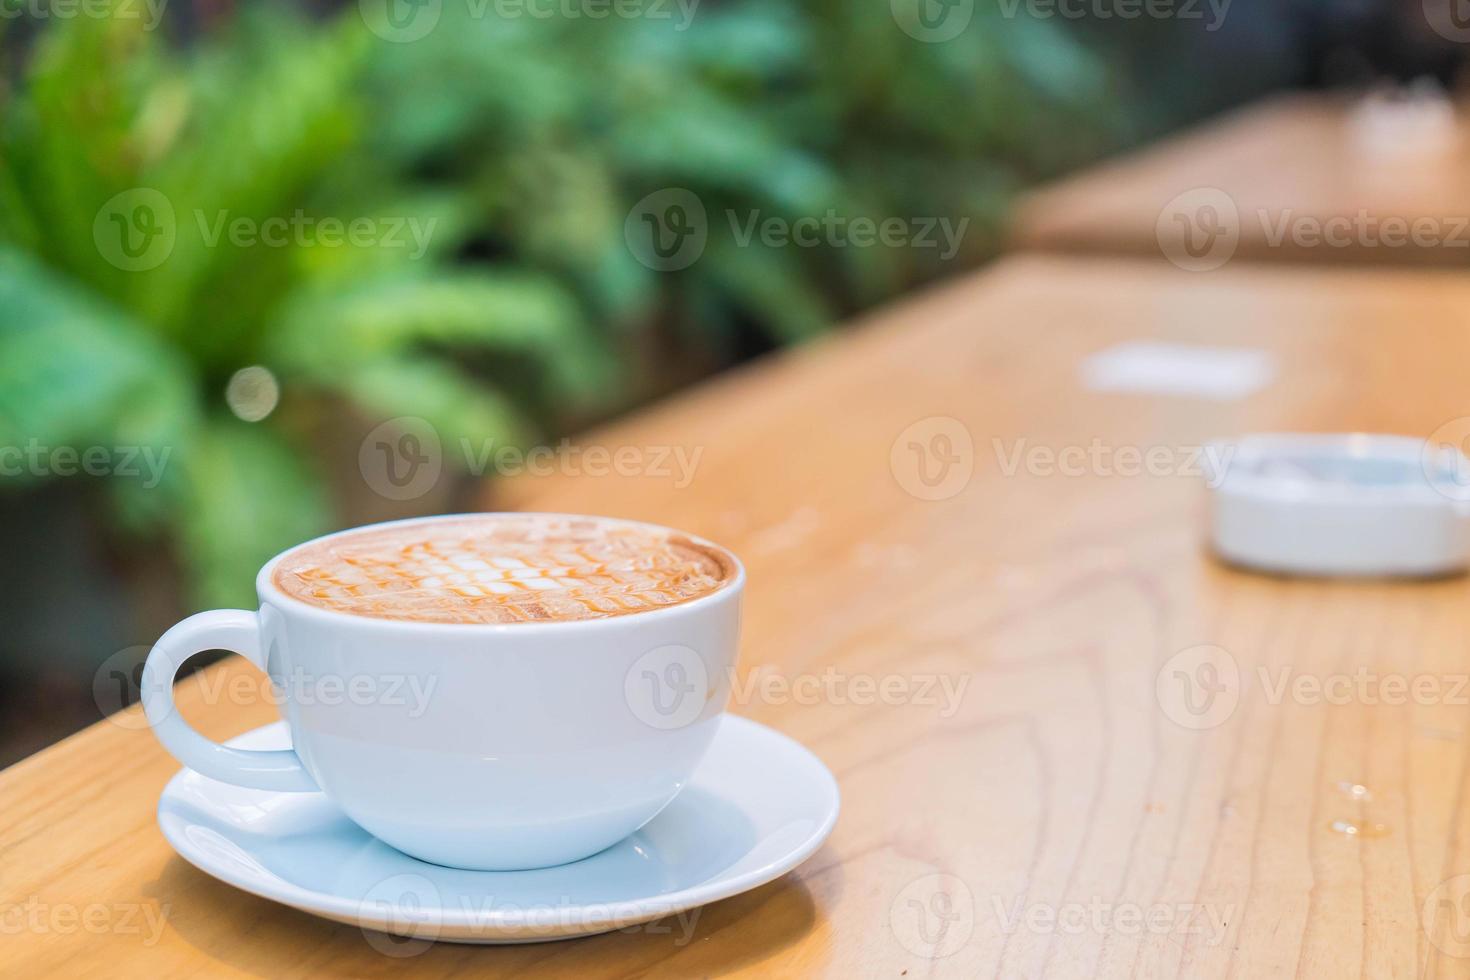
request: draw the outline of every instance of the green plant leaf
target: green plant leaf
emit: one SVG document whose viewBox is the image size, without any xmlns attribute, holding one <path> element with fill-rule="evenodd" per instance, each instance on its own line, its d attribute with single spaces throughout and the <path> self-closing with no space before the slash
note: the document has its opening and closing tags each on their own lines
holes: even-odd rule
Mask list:
<svg viewBox="0 0 1470 980">
<path fill-rule="evenodd" d="M 5 196 L 24 199 L 25 215 L 14 200 L 5 205 L 12 236 L 32 247 L 47 263 L 68 272 L 110 296 L 121 297 L 129 283 L 122 271 L 102 261 L 93 237 L 93 223 L 100 208 L 112 196 L 135 185 L 139 151 L 133 126 L 146 94 L 161 70 L 155 40 L 143 18 L 116 17 L 116 4 L 106 0 L 86 16 L 49 18 L 26 67 L 23 89 L 5 105 L 0 150 L 11 189 Z"/>
<path fill-rule="evenodd" d="M 767 326 L 773 338 L 784 343 L 800 342 L 818 335 L 830 326 L 833 316 L 824 298 L 798 265 L 804 257 L 799 249 L 783 249 L 768 247 L 755 242 L 743 246 L 715 240 L 701 263 L 701 273 L 716 282 L 733 304 L 743 308 Z"/>
<path fill-rule="evenodd" d="M 457 350 L 483 350 L 530 354 L 556 392 L 568 398 L 593 399 L 604 396 L 611 380 L 610 363 L 586 329 L 574 297 L 549 278 L 528 275 L 469 273 L 418 278 L 383 279 L 301 299 L 285 310 L 272 335 L 271 357 L 286 371 L 296 372 L 318 383 L 328 383 L 346 364 L 379 364 L 394 356 L 408 356 L 428 345 Z"/>
<path fill-rule="evenodd" d="M 521 412 L 495 389 L 471 380 L 454 368 L 436 360 L 399 358 L 363 365 L 350 370 L 338 379 L 337 388 L 372 417 L 385 420 L 404 415 L 422 418 L 434 428 L 447 461 L 462 468 L 477 459 L 479 447 L 506 445 L 524 446 L 531 441 L 534 429 Z"/>
<path fill-rule="evenodd" d="M 355 89 L 369 46 L 365 33 L 351 16 L 320 29 L 304 29 L 299 19 L 264 10 L 259 25 L 234 47 L 224 47 L 196 63 L 190 76 L 190 115 L 172 151 L 141 179 L 164 195 L 173 208 L 178 236 L 166 262 L 131 279 L 132 306 L 167 330 L 176 341 L 211 363 L 228 363 L 230 352 L 255 342 L 270 301 L 291 286 L 292 249 L 230 235 L 232 223 L 259 230 L 268 219 L 296 219 L 307 189 L 353 144 L 362 116 Z M 207 324 L 196 317 L 201 307 L 213 311 Z"/>
<path fill-rule="evenodd" d="M 254 575 L 264 562 L 282 549 L 325 532 L 331 525 L 327 497 L 317 477 L 302 463 L 300 454 L 267 427 L 226 419 L 208 421 L 181 465 L 187 484 L 183 494 L 179 526 L 181 545 L 195 607 L 255 607 Z"/>
<path fill-rule="evenodd" d="M 125 313 L 98 299 L 11 249 L 0 247 L 0 445 L 17 445 L 31 441 L 52 446 L 179 446 L 186 442 L 196 417 L 188 364 Z"/>
</svg>

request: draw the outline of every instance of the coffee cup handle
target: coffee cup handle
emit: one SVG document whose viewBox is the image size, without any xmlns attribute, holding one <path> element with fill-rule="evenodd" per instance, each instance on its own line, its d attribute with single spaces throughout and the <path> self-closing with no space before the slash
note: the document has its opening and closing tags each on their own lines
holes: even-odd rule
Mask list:
<svg viewBox="0 0 1470 980">
<path fill-rule="evenodd" d="M 266 671 L 266 660 L 260 644 L 258 613 L 244 610 L 216 610 L 196 614 L 172 627 L 158 640 L 147 657 L 142 678 L 142 699 L 145 715 L 158 740 L 181 763 L 200 774 L 219 781 L 250 788 L 277 791 L 316 791 L 318 787 L 293 750 L 244 750 L 221 745 L 202 736 L 187 723 L 175 708 L 173 687 L 175 676 L 184 662 L 199 652 L 221 648 L 241 655 L 262 671 Z"/>
</svg>

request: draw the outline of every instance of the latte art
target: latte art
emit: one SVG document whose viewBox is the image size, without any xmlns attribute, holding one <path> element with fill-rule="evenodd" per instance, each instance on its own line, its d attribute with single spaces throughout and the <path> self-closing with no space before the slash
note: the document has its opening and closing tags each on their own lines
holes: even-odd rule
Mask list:
<svg viewBox="0 0 1470 980">
<path fill-rule="evenodd" d="M 304 545 L 281 558 L 272 575 L 272 582 L 284 594 L 322 609 L 384 619 L 441 623 L 505 623 L 583 620 L 633 614 L 686 602 L 717 590 L 734 576 L 734 561 L 720 550 L 661 529 L 611 519 L 549 515 L 491 514 L 362 529 Z"/>
</svg>

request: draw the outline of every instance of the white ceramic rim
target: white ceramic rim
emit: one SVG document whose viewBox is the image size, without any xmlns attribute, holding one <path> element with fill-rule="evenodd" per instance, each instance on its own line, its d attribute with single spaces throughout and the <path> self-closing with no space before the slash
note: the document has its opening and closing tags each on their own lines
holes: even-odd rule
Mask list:
<svg viewBox="0 0 1470 980">
<path fill-rule="evenodd" d="M 575 922 L 579 933 L 549 934 L 544 939 L 573 938 L 669 915 L 734 896 L 774 880 L 806 861 L 829 837 L 841 809 L 840 789 L 829 768 L 812 752 L 796 740 L 759 722 L 726 713 L 721 725 L 735 724 L 780 740 L 817 774 L 833 800 L 825 819 L 805 841 L 777 859 L 735 877 L 713 883 L 616 903 L 592 903 L 584 908 L 596 908 L 601 914 Z M 383 931 L 391 931 L 374 924 L 381 920 L 365 914 L 364 903 L 304 888 L 274 875 L 254 877 L 196 859 L 196 849 L 182 832 L 176 837 L 163 817 L 162 804 L 176 782 L 194 772 L 184 767 L 172 777 L 160 798 L 158 821 L 163 834 L 180 856 L 204 873 L 248 893 L 309 912 Z M 428 921 L 434 929 L 486 929 L 543 928 L 546 924 L 524 910 L 475 911 L 462 909 L 438 909 L 439 914 Z M 429 940 L 453 942 L 453 937 L 425 937 Z M 513 874 L 517 872 L 488 872 L 496 874 Z"/>
<path fill-rule="evenodd" d="M 1423 474 L 1424 440 L 1402 435 L 1363 433 L 1283 433 L 1252 434 L 1235 440 L 1216 440 L 1211 446 L 1236 447 L 1212 491 L 1218 494 L 1254 498 L 1277 505 L 1309 507 L 1324 503 L 1380 508 L 1386 504 L 1452 509 L 1455 500 L 1437 491 Z M 1241 464 L 1283 455 L 1332 459 L 1381 459 L 1410 465 L 1419 480 L 1374 486 L 1308 481 L 1238 469 Z"/>
<path fill-rule="evenodd" d="M 603 515 L 532 511 L 482 511 L 406 518 L 358 526 L 329 533 L 291 546 L 268 560 L 256 576 L 257 594 L 262 603 L 268 601 L 296 614 L 343 626 L 353 625 L 388 631 L 449 633 L 468 632 L 483 636 L 487 632 L 538 630 L 551 631 L 605 630 L 614 624 L 646 623 L 656 619 L 692 614 L 706 606 L 738 596 L 745 586 L 746 574 L 743 564 L 731 549 L 697 535 L 664 525 Z M 423 524 L 489 517 L 515 517 L 521 516 L 606 521 L 684 537 L 702 546 L 716 550 L 732 562 L 734 574 L 713 591 L 689 600 L 667 606 L 616 616 L 584 619 L 502 623 L 452 623 L 415 621 L 366 616 L 322 608 L 287 595 L 274 585 L 272 578 L 275 567 L 284 557 L 306 546 L 368 530 L 374 530 L 410 524 Z"/>
</svg>

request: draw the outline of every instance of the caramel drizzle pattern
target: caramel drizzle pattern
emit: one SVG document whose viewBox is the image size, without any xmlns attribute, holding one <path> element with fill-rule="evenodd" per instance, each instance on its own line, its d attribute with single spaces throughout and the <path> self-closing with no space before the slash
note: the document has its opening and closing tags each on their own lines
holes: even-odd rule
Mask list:
<svg viewBox="0 0 1470 980">
<path fill-rule="evenodd" d="M 709 567 L 720 563 L 700 550 L 657 536 L 612 532 L 592 542 L 553 536 L 534 540 L 510 537 L 492 526 L 481 536 L 461 532 L 441 539 L 421 538 L 396 548 L 396 560 L 371 553 L 371 536 L 343 541 L 319 561 L 310 563 L 311 549 L 300 555 L 301 564 L 283 563 L 276 576 L 277 584 L 294 596 L 327 609 L 419 621 L 519 622 L 617 616 L 678 603 L 715 590 L 723 576 Z M 617 564 L 617 560 L 651 559 L 647 565 L 631 568 Z M 581 609 L 551 610 L 548 601 L 570 602 Z M 508 568 L 494 564 L 497 559 L 512 558 L 524 567 Z M 365 582 L 342 576 L 343 567 L 356 571 Z M 493 583 L 514 591 L 494 591 L 486 587 Z M 556 588 L 532 585 L 536 582 L 555 582 Z M 526 575 L 536 570 L 555 572 L 549 575 Z M 460 580 L 425 584 L 439 578 Z M 483 567 L 465 567 L 463 560 Z"/>
</svg>

